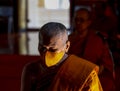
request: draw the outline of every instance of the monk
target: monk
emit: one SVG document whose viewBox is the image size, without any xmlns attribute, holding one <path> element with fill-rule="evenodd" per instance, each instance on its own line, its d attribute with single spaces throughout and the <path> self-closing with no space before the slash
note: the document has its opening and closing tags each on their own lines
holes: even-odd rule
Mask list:
<svg viewBox="0 0 120 91">
<path fill-rule="evenodd" d="M 88 9 L 84 8 L 80 8 L 75 12 L 74 19 L 74 26 L 73 31 L 69 36 L 69 40 L 71 43 L 71 45 L 69 51 L 70 54 L 73 54 L 85 59 L 93 63 L 94 63 L 99 66 L 99 75 L 98 75 L 102 86 L 104 91 L 115 91 L 114 76 L 114 62 L 107 42 L 102 35 L 98 32 L 95 32 L 98 30 L 95 30 L 90 27 L 92 22 L 91 19 L 91 13 Z"/>
<path fill-rule="evenodd" d="M 68 33 L 66 28 L 63 24 L 56 22 L 48 22 L 40 28 L 39 33 L 39 40 L 38 49 L 40 53 L 40 58 L 38 61 L 32 62 L 26 65 L 25 66 L 22 73 L 21 82 L 21 91 L 103 91 L 102 88 L 101 84 L 99 80 L 98 75 L 99 67 L 96 65 L 90 62 L 71 54 L 72 55 L 68 55 L 67 52 L 70 46 L 70 43 L 68 39 Z"/>
</svg>

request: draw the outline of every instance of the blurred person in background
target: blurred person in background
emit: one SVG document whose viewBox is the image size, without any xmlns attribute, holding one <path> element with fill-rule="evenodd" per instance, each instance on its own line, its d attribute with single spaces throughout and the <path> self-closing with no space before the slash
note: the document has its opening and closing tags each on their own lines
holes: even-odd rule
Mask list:
<svg viewBox="0 0 120 91">
<path fill-rule="evenodd" d="M 92 62 L 96 64 L 100 67 L 99 76 L 101 84 L 103 88 L 103 91 L 115 91 L 114 76 L 114 64 L 112 56 L 109 48 L 108 45 L 107 41 L 103 38 L 101 36 L 98 32 L 90 27 L 92 22 L 91 17 L 91 13 L 88 9 L 84 8 L 77 9 L 74 16 L 73 31 L 69 36 L 69 39 L 71 43 L 70 49 L 69 49 L 68 53 L 77 55 L 78 56 Z"/>
</svg>

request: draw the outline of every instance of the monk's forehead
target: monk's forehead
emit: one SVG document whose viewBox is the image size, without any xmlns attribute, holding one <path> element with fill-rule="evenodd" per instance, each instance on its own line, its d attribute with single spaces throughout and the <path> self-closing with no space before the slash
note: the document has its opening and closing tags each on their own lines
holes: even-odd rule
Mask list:
<svg viewBox="0 0 120 91">
<path fill-rule="evenodd" d="M 80 10 L 76 12 L 75 16 L 77 17 L 88 18 L 89 17 L 88 12 L 83 10 Z"/>
<path fill-rule="evenodd" d="M 49 37 L 44 37 L 43 39 L 43 43 L 41 44 L 46 45 L 48 46 L 48 45 L 52 46 L 61 45 L 66 41 L 68 37 L 65 33 L 63 34 L 64 33 L 60 33 L 56 35 L 48 38 Z"/>
</svg>

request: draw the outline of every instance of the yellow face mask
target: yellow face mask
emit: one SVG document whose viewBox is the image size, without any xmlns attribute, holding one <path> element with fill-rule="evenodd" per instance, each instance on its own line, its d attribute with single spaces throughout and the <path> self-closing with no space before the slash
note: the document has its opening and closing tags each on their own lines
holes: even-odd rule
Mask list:
<svg viewBox="0 0 120 91">
<path fill-rule="evenodd" d="M 45 57 L 45 62 L 48 67 L 52 66 L 56 64 L 61 60 L 65 53 L 66 52 L 62 51 L 58 53 L 51 52 L 47 51 Z"/>
</svg>

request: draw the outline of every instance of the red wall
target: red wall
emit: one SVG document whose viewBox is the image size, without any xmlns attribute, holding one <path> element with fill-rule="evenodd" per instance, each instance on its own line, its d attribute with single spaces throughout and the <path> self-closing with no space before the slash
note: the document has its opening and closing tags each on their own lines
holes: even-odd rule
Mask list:
<svg viewBox="0 0 120 91">
<path fill-rule="evenodd" d="M 21 77 L 21 75 L 23 68 L 26 63 L 34 61 L 39 60 L 39 56 L 32 56 L 16 55 L 0 55 L 0 91 L 20 91 Z"/>
</svg>

